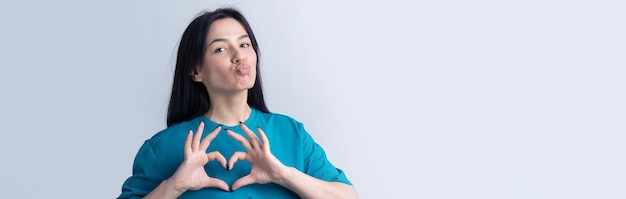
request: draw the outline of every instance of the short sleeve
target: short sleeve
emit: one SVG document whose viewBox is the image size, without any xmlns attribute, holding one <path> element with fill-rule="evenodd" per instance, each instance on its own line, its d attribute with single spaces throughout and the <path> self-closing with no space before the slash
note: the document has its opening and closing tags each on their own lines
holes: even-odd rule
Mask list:
<svg viewBox="0 0 626 199">
<path fill-rule="evenodd" d="M 328 160 L 324 150 L 319 144 L 317 144 L 300 123 L 302 135 L 303 150 L 305 157 L 305 163 L 304 172 L 309 175 L 317 178 L 323 180 L 333 182 L 342 182 L 349 185 L 352 185 L 342 170 L 333 166 L 329 160 Z"/>
<path fill-rule="evenodd" d="M 142 198 L 158 186 L 162 181 L 166 179 L 159 165 L 160 165 L 159 160 L 154 151 L 149 141 L 146 141 L 139 150 L 134 160 L 132 176 L 125 181 L 122 187 L 122 192 L 118 199 L 136 198 Z"/>
</svg>

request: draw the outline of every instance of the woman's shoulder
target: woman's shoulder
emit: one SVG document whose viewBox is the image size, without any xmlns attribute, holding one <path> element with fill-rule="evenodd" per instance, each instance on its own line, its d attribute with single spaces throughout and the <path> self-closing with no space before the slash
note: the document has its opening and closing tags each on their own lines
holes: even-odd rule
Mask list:
<svg viewBox="0 0 626 199">
<path fill-rule="evenodd" d="M 265 113 L 260 111 L 256 111 L 258 112 L 258 117 L 263 120 L 267 122 L 274 123 L 287 123 L 295 125 L 302 125 L 302 123 L 292 117 L 285 114 L 277 113 Z"/>
<path fill-rule="evenodd" d="M 149 139 L 147 141 L 153 144 L 155 144 L 159 143 L 163 140 L 171 140 L 177 138 L 186 138 L 187 134 L 187 132 L 191 129 L 195 129 L 194 126 L 197 127 L 197 125 L 193 125 L 194 122 L 200 118 L 194 118 L 194 119 L 178 123 L 164 129 L 156 133 Z"/>
</svg>

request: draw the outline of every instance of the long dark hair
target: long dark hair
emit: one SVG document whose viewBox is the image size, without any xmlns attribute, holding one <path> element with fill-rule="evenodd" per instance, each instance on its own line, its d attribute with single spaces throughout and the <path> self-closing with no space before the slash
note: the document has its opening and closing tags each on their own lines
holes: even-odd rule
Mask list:
<svg viewBox="0 0 626 199">
<path fill-rule="evenodd" d="M 167 120 L 167 126 L 169 127 L 175 124 L 192 119 L 206 113 L 211 106 L 207 90 L 202 83 L 193 81 L 191 75 L 196 66 L 201 65 L 204 58 L 205 50 L 205 44 L 208 31 L 212 23 L 217 20 L 225 18 L 232 18 L 236 20 L 246 29 L 257 57 L 256 70 L 256 80 L 252 88 L 248 90 L 248 97 L 247 101 L 250 106 L 263 112 L 270 113 L 265 103 L 262 88 L 262 84 L 260 72 L 260 59 L 259 47 L 250 25 L 242 14 L 234 8 L 221 8 L 211 12 L 203 12 L 192 21 L 183 33 L 178 49 L 177 57 L 171 96 L 168 109 Z"/>
</svg>

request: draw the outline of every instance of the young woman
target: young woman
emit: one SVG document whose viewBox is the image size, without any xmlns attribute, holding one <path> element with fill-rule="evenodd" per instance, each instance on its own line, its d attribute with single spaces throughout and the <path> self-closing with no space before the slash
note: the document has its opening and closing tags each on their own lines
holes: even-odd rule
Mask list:
<svg viewBox="0 0 626 199">
<path fill-rule="evenodd" d="M 125 181 L 120 198 L 328 198 L 358 198 L 357 192 L 343 172 L 332 165 L 321 148 L 306 131 L 301 123 L 285 115 L 270 113 L 264 102 L 259 66 L 259 48 L 250 26 L 244 17 L 236 9 L 225 8 L 201 14 L 191 22 L 184 32 L 179 46 L 171 98 L 168 110 L 167 128 L 158 133 L 144 143 L 136 156 L 133 168 L 133 175 Z"/>
</svg>

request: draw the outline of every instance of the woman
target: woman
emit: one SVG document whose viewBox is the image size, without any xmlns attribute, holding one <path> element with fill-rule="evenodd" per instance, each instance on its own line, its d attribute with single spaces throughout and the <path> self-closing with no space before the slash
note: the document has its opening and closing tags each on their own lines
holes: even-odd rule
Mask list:
<svg viewBox="0 0 626 199">
<path fill-rule="evenodd" d="M 270 113 L 264 101 L 259 70 L 258 45 L 248 22 L 237 10 L 224 8 L 200 15 L 191 22 L 183 34 L 178 52 L 171 98 L 168 110 L 167 128 L 146 141 L 140 149 L 135 159 L 132 176 L 125 181 L 120 198 L 299 198 L 358 198 L 356 191 L 342 171 L 336 168 L 328 161 L 322 148 L 314 142 L 301 123 L 287 116 Z"/>
</svg>

